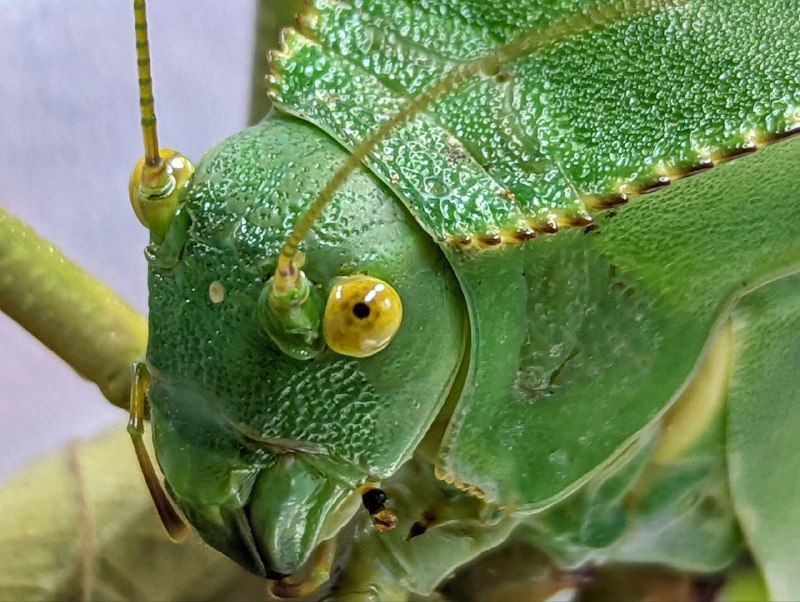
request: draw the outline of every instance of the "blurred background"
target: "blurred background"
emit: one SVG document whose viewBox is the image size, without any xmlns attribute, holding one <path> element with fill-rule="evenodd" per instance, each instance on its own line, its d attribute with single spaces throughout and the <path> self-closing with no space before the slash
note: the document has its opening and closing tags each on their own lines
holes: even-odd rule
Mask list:
<svg viewBox="0 0 800 602">
<path fill-rule="evenodd" d="M 0 207 L 22 219 L 90 273 L 106 283 L 138 311 L 147 312 L 146 264 L 142 253 L 148 236 L 130 209 L 127 190 L 128 175 L 143 152 L 139 124 L 132 2 L 125 0 L 27 0 L 23 2 L 0 0 Z M 208 148 L 262 116 L 268 110 L 262 81 L 266 70 L 265 50 L 275 45 L 278 28 L 288 22 L 294 0 L 163 1 L 152 0 L 148 3 L 155 92 L 161 146 L 177 148 L 196 162 Z M 27 464 L 79 436 L 87 436 L 109 428 L 125 429 L 127 415 L 106 402 L 95 385 L 85 381 L 5 315 L 0 313 L 0 483 Z M 251 111 L 251 94 L 257 99 Z"/>
</svg>

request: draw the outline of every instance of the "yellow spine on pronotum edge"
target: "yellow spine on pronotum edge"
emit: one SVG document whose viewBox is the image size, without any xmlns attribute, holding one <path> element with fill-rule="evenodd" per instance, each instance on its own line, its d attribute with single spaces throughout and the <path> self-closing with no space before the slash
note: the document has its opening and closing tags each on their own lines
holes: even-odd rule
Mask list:
<svg viewBox="0 0 800 602">
<path fill-rule="evenodd" d="M 384 122 L 368 137 L 355 146 L 347 159 L 334 174 L 314 201 L 300 218 L 281 249 L 273 282 L 274 290 L 279 294 L 285 294 L 300 283 L 298 266 L 295 261 L 299 247 L 340 187 L 378 145 L 384 141 L 393 131 L 407 123 L 443 98 L 480 73 L 496 73 L 501 66 L 570 38 L 628 19 L 641 17 L 655 11 L 673 8 L 686 4 L 689 0 L 615 0 L 604 5 L 571 15 L 554 24 L 535 29 L 489 54 L 463 64 L 455 68 L 434 86 L 416 98 L 408 101 L 394 116 Z"/>
</svg>

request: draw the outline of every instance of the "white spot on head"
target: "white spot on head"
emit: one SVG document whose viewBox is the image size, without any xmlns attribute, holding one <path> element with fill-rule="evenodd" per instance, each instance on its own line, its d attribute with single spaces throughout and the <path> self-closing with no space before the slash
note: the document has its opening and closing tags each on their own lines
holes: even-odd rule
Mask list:
<svg viewBox="0 0 800 602">
<path fill-rule="evenodd" d="M 213 304 L 219 304 L 223 302 L 225 298 L 226 291 L 224 286 L 221 281 L 216 280 L 210 283 L 209 290 L 209 297 Z"/>
</svg>

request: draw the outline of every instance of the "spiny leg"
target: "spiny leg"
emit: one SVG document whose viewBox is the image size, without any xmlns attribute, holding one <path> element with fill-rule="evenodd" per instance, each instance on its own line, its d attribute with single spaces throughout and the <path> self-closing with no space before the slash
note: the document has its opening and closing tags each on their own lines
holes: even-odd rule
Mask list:
<svg viewBox="0 0 800 602">
<path fill-rule="evenodd" d="M 150 378 L 145 365 L 137 362 L 134 366 L 130 399 L 130 415 L 127 429 L 133 445 L 140 468 L 160 519 L 171 539 L 177 542 L 185 540 L 188 534 L 187 525 L 177 513 L 162 487 L 143 440 L 146 397 L 150 383 Z"/>
</svg>

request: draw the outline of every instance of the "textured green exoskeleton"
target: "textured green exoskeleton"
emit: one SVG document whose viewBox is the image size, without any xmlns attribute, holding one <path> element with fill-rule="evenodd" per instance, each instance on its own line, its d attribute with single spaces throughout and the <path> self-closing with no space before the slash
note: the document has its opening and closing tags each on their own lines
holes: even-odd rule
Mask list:
<svg viewBox="0 0 800 602">
<path fill-rule="evenodd" d="M 775 597 L 799 595 L 789 579 L 800 555 L 792 520 L 800 511 L 800 495 L 792 482 L 797 459 L 798 352 L 800 237 L 800 140 L 778 141 L 800 124 L 800 4 L 775 0 L 623 2 L 607 7 L 555 0 L 425 3 L 391 0 L 350 3 L 315 0 L 273 60 L 269 83 L 276 109 L 259 124 L 221 143 L 202 158 L 171 230 L 150 248 L 149 401 L 158 460 L 173 498 L 206 540 L 254 572 L 279 579 L 277 592 L 294 593 L 288 574 L 311 572 L 358 510 L 364 488 L 380 481 L 400 522 L 390 534 L 373 530 L 365 510 L 354 520 L 351 559 L 338 585 L 341 591 L 383 598 L 431 590 L 453 569 L 517 532 L 570 568 L 593 562 L 653 562 L 689 571 L 721 571 L 741 553 L 744 533 Z M 343 276 L 366 274 L 391 284 L 403 301 L 403 324 L 387 349 L 361 360 L 316 348 L 310 361 L 283 352 L 264 328 L 259 301 L 291 228 L 356 144 L 452 70 L 531 30 L 545 41 L 517 58 L 485 69 L 381 141 L 326 209 L 304 245 L 304 273 L 322 299 Z M 785 477 L 767 473 L 778 450 L 786 450 Z"/>
<path fill-rule="evenodd" d="M 183 155 L 157 147 L 143 0 L 134 1 L 145 154 L 131 182 L 136 217 L 149 229 L 149 341 L 141 317 L 16 220 L 0 211 L 0 307 L 122 406 L 131 397 L 130 433 L 149 488 L 170 535 L 181 536 L 183 523 L 162 488 L 142 439 L 148 406 L 155 448 L 170 496 L 205 540 L 268 582 L 275 595 L 390 600 L 431 592 L 459 567 L 493 547 L 504 560 L 523 550 L 528 598 L 582 585 L 586 567 L 652 565 L 686 574 L 723 574 L 749 556 L 759 569 L 728 581 L 726 595 L 745 589 L 780 600 L 798 598 L 800 491 L 796 476 L 800 453 L 800 139 L 790 137 L 800 129 L 800 4 L 784 0 L 499 0 L 352 0 L 313 0 L 272 58 L 268 80 L 274 109 L 262 122 L 214 147 L 195 168 Z M 50 508 L 44 513 L 9 489 L 11 537 L 26 530 L 17 513 L 38 521 L 33 557 L 76 554 L 84 596 L 95 590 L 90 569 L 107 561 L 108 550 L 94 550 L 90 512 L 102 499 L 81 499 L 77 540 L 60 536 L 73 514 Z M 28 558 L 14 556 L 7 591 L 56 591 L 44 569 L 26 586 Z M 484 590 L 457 578 L 449 593 L 503 596 L 491 573 L 471 568 Z M 129 556 L 120 551 L 100 572 L 130 589 Z M 342 291 L 355 282 L 385 305 L 351 305 Z M 558 567 L 544 588 L 530 589 L 543 554 Z M 99 516 L 140 508 L 115 491 Z M 384 317 L 379 337 L 363 326 Z"/>
<path fill-rule="evenodd" d="M 296 120 L 274 116 L 211 151 L 198 168 L 187 209 L 192 221 L 186 246 L 173 266 L 151 269 L 149 366 L 154 379 L 150 395 L 155 440 L 161 465 L 176 499 L 189 517 L 218 546 L 255 570 L 261 560 L 246 555 L 246 537 L 255 537 L 274 571 L 293 573 L 323 535 L 332 536 L 329 520 L 347 521 L 361 501 L 355 490 L 367 480 L 391 476 L 414 450 L 442 404 L 462 354 L 465 325 L 463 302 L 445 258 L 386 189 L 365 171 L 352 179 L 340 194 L 316 240 L 307 247 L 307 275 L 326 290 L 337 276 L 367 272 L 392 283 L 405 301 L 404 325 L 391 347 L 371 358 L 356 360 L 325 351 L 311 362 L 287 358 L 262 331 L 256 315 L 257 301 L 286 232 L 307 200 L 311 200 L 344 152 L 319 130 Z M 224 286 L 223 299 L 215 304 L 208 292 L 214 281 Z M 436 344 L 422 334 L 430 322 L 436 323 Z M 243 507 L 253 523 L 253 535 L 238 534 L 239 523 L 249 530 Z M 296 173 L 285 168 L 292 163 L 299 167 Z"/>
</svg>

